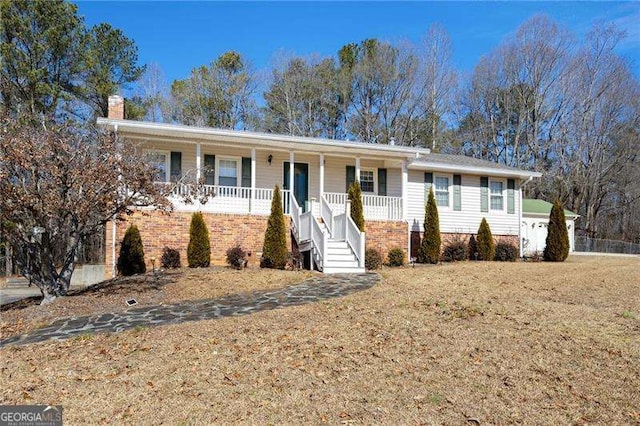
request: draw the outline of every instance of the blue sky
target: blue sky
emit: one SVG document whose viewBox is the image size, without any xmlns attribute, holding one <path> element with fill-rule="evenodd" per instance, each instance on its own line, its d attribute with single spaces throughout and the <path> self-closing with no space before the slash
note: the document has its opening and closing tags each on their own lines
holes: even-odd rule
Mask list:
<svg viewBox="0 0 640 426">
<path fill-rule="evenodd" d="M 247 57 L 257 71 L 269 68 L 276 52 L 281 51 L 304 56 L 318 54 L 322 56 L 333 55 L 346 43 L 376 38 L 393 42 L 404 40 L 418 43 L 432 23 L 441 23 L 451 35 L 454 49 L 454 66 L 464 72 L 470 72 L 481 56 L 489 52 L 528 18 L 537 13 L 544 13 L 568 28 L 579 37 L 583 36 L 595 21 L 615 22 L 628 32 L 628 39 L 619 46 L 619 53 L 632 60 L 634 73 L 640 77 L 640 2 L 203 2 L 109 2 L 77 1 L 79 12 L 90 26 L 104 21 L 122 30 L 138 44 L 141 63 L 158 62 L 169 81 L 187 77 L 192 68 L 210 62 L 225 51 L 235 50 Z"/>
</svg>

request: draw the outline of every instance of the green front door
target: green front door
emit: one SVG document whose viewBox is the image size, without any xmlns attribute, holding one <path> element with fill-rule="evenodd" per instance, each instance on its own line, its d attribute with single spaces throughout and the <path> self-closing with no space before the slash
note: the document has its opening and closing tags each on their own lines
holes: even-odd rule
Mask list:
<svg viewBox="0 0 640 426">
<path fill-rule="evenodd" d="M 309 168 L 307 163 L 294 163 L 294 195 L 298 203 L 303 210 L 303 211 L 307 211 L 308 193 L 308 189 L 309 181 L 308 176 Z M 289 181 L 289 162 L 284 162 L 283 175 L 284 189 L 287 190 L 290 188 Z"/>
</svg>

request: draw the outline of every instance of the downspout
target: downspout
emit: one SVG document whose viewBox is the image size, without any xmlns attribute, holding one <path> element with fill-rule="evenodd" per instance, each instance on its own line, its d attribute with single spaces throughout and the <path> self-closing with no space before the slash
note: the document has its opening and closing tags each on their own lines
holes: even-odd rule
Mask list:
<svg viewBox="0 0 640 426">
<path fill-rule="evenodd" d="M 522 202 L 523 198 L 522 193 L 523 188 L 534 178 L 531 175 L 529 178 L 520 184 L 519 189 L 519 210 L 518 208 L 519 216 L 518 228 L 519 246 L 519 255 L 521 259 L 523 256 L 523 252 L 522 229 L 522 219 L 523 221 L 522 212 Z"/>
</svg>

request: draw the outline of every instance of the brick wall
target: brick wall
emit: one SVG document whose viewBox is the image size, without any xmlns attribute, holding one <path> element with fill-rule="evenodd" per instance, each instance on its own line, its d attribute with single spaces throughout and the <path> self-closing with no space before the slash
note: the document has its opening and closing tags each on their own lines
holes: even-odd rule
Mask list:
<svg viewBox="0 0 640 426">
<path fill-rule="evenodd" d="M 442 248 L 450 242 L 462 238 L 467 244 L 472 234 L 456 233 L 441 233 Z M 418 249 L 421 242 L 422 233 L 415 231 L 411 231 L 411 257 L 417 257 Z M 496 244 L 500 242 L 508 243 L 514 245 L 515 247 L 519 247 L 518 235 L 492 235 Z"/>
<path fill-rule="evenodd" d="M 144 248 L 147 267 L 151 268 L 151 257 L 156 257 L 156 266 L 160 265 L 160 258 L 165 245 L 179 250 L 183 266 L 187 266 L 187 248 L 189 240 L 189 229 L 192 213 L 186 212 L 174 212 L 169 215 L 158 212 L 138 212 L 126 217 L 124 222 L 117 222 L 116 243 L 116 260 L 119 253 L 120 244 L 129 225 L 134 224 L 139 228 Z M 214 214 L 203 213 L 203 217 L 209 229 L 211 245 L 211 263 L 215 265 L 226 265 L 226 250 L 238 243 L 246 250 L 250 251 L 249 265 L 257 265 L 262 251 L 263 242 L 269 216 L 253 215 Z M 113 259 L 112 254 L 112 225 L 108 223 L 106 235 L 106 276 L 111 277 Z M 287 237 L 287 245 L 291 244 L 289 231 Z M 289 224 L 289 218 L 285 216 L 285 222 Z"/>
<path fill-rule="evenodd" d="M 373 248 L 379 250 L 384 258 L 390 249 L 400 247 L 406 254 L 408 246 L 408 224 L 403 221 L 365 221 L 366 243 L 366 248 Z"/>
</svg>

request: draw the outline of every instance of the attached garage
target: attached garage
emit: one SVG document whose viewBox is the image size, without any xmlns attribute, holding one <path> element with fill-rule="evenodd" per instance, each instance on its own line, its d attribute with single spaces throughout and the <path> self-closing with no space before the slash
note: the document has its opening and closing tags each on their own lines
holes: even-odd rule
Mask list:
<svg viewBox="0 0 640 426">
<path fill-rule="evenodd" d="M 521 234 L 523 246 L 523 253 L 525 256 L 538 252 L 542 253 L 545 247 L 547 234 L 547 228 L 552 204 L 544 200 L 530 199 L 522 199 L 522 213 Z M 570 252 L 574 252 L 575 230 L 575 220 L 580 216 L 575 213 L 565 209 L 565 214 L 570 246 Z"/>
</svg>

